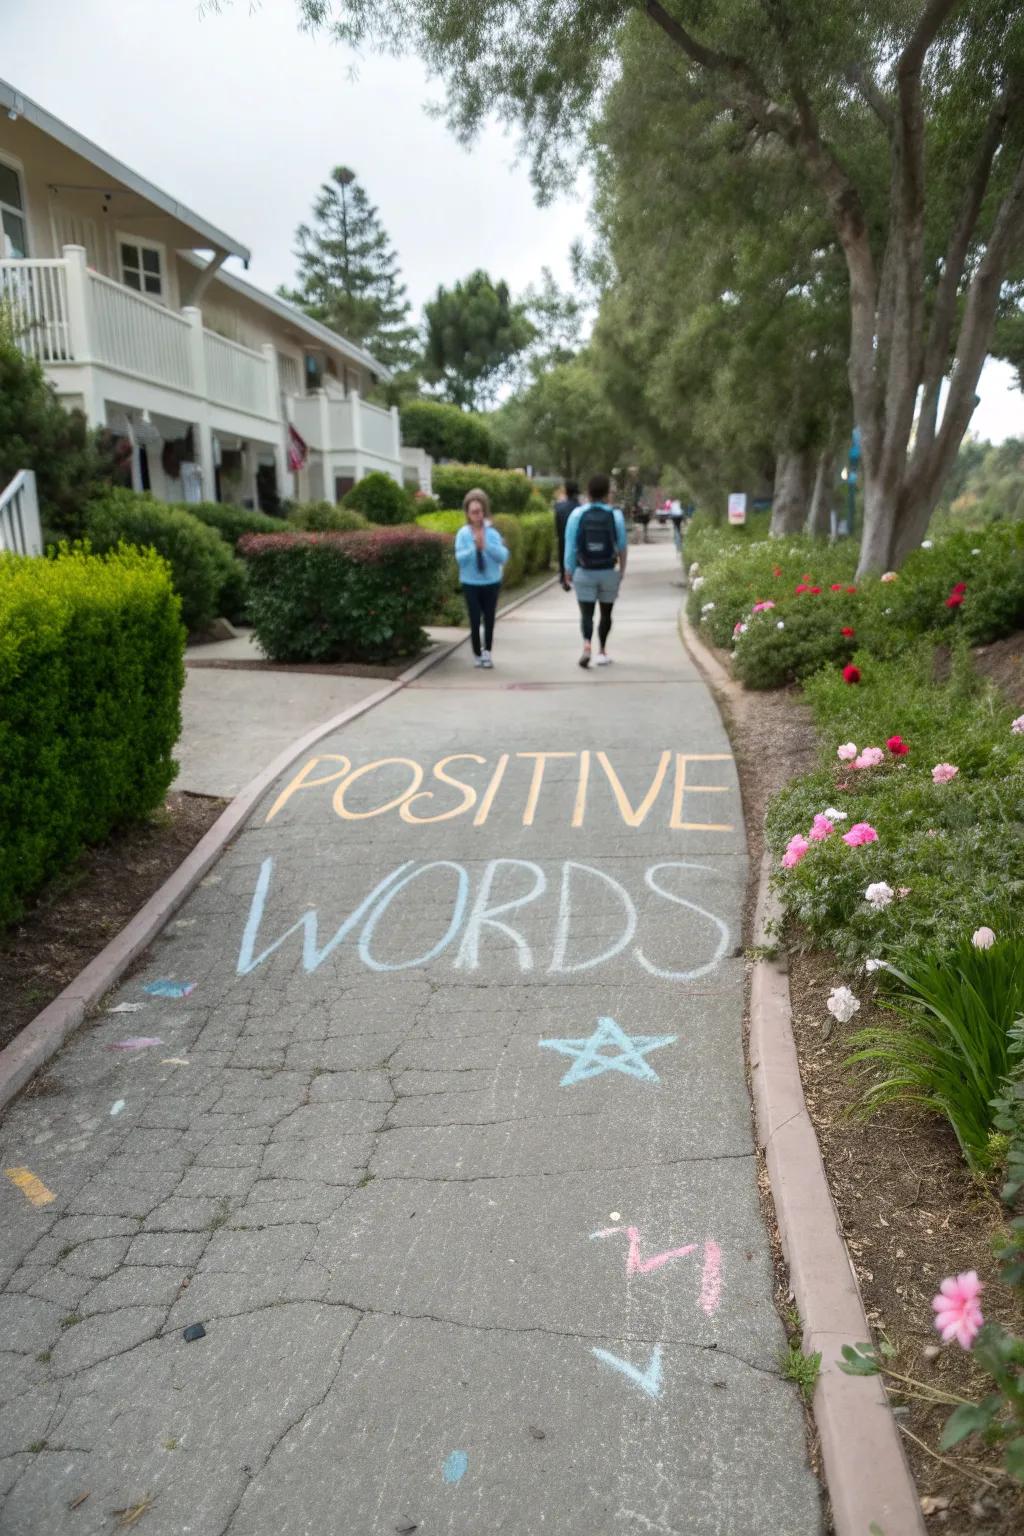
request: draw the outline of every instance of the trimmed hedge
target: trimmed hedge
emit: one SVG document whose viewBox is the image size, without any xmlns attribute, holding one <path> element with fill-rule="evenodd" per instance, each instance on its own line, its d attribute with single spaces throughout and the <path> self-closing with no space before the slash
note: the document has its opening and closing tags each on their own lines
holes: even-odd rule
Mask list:
<svg viewBox="0 0 1024 1536">
<path fill-rule="evenodd" d="M 260 647 L 270 659 L 280 661 L 384 661 L 418 652 L 427 640 L 422 625 L 432 619 L 442 592 L 451 543 L 445 537 L 417 528 L 402 527 L 350 533 L 247 535 L 238 547 L 250 571 L 250 613 Z"/>
<path fill-rule="evenodd" d="M 553 513 L 546 511 L 539 513 L 529 513 L 518 520 L 523 534 L 525 546 L 525 571 L 529 575 L 549 569 L 557 551 L 556 534 Z"/>
<path fill-rule="evenodd" d="M 522 526 L 522 520 L 510 514 L 499 514 L 493 518 L 493 524 L 500 532 L 509 551 L 509 557 L 504 567 L 502 586 L 506 588 L 514 587 L 522 582 L 526 574 L 526 539 Z"/>
<path fill-rule="evenodd" d="M 408 445 L 422 448 L 436 460 L 447 459 L 465 463 L 483 463 L 495 468 L 504 468 L 507 462 L 507 446 L 477 414 L 463 411 L 457 406 L 436 401 L 414 400 L 402 406 L 400 414 L 402 441 Z"/>
<path fill-rule="evenodd" d="M 150 493 L 138 493 L 121 488 L 111 488 L 88 504 L 86 530 L 90 546 L 99 554 L 116 548 L 121 543 L 155 549 L 169 564 L 174 588 L 181 599 L 181 616 L 189 632 L 204 629 L 224 607 L 235 607 L 244 590 L 232 554 L 219 533 L 188 512 L 155 500 Z"/>
<path fill-rule="evenodd" d="M 297 528 L 303 531 L 316 532 L 349 532 L 365 529 L 370 526 L 368 519 L 355 509 L 335 504 L 325 500 L 317 500 L 296 504 L 289 513 L 289 518 L 284 530 L 291 531 Z"/>
<path fill-rule="evenodd" d="M 343 498 L 342 507 L 357 511 L 374 524 L 387 526 L 413 522 L 416 514 L 412 496 L 405 488 L 383 472 L 375 471 L 363 477 Z"/>
<path fill-rule="evenodd" d="M 520 514 L 528 509 L 533 483 L 524 475 L 515 471 L 494 470 L 482 465 L 466 463 L 435 466 L 431 475 L 433 491 L 442 508 L 461 510 L 466 493 L 475 487 L 484 490 L 491 499 L 492 513 Z"/>
<path fill-rule="evenodd" d="M 435 532 L 455 535 L 465 522 L 464 513 L 460 510 L 444 510 L 420 514 L 416 519 L 417 525 Z"/>
<path fill-rule="evenodd" d="M 247 533 L 268 533 L 288 531 L 290 524 L 283 519 L 270 516 L 258 510 L 248 509 L 225 503 L 211 502 L 179 503 L 172 504 L 179 510 L 189 513 L 207 526 L 215 529 L 233 549 L 241 537 Z"/>
<path fill-rule="evenodd" d="M 101 558 L 63 545 L 55 560 L 0 555 L 0 695 L 4 699 L 0 730 L 0 926 L 15 920 L 44 881 L 73 862 L 86 845 L 103 839 L 118 825 L 143 818 L 160 804 L 177 771 L 172 753 L 179 734 L 185 634 L 166 563 L 151 551 L 123 550 Z"/>
</svg>

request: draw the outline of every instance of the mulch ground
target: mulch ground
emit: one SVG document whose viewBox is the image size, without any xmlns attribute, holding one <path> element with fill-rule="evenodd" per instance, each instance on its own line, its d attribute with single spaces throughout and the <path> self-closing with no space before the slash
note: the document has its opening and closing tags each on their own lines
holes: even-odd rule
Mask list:
<svg viewBox="0 0 1024 1536">
<path fill-rule="evenodd" d="M 984 1315 L 1023 1330 L 1019 1297 L 996 1284 L 990 1246 L 1007 1224 L 995 1185 L 980 1183 L 968 1174 L 952 1133 L 944 1124 L 892 1106 L 868 1123 L 853 1116 L 859 1086 L 852 1070 L 843 1066 L 853 1029 L 888 1020 L 868 999 L 866 983 L 855 987 L 863 1003 L 854 1025 L 838 1026 L 823 1006 L 831 987 L 844 981 L 829 955 L 801 951 L 799 933 L 788 934 L 793 1025 L 807 1105 L 817 1132 L 830 1185 L 876 1342 L 884 1338 L 897 1350 L 892 1369 L 950 1392 L 977 1399 L 987 1388 L 968 1356 L 955 1345 L 942 1347 L 932 1327 L 931 1300 L 943 1276 L 977 1268 L 987 1282 Z M 908 1392 L 891 1396 L 929 1529 L 967 1536 L 1017 1536 L 1024 1530 L 1024 1492 L 1001 1477 L 996 1454 L 962 1447 L 940 1457 L 937 1446 L 949 1408 L 923 1403 Z M 763 819 L 766 802 L 792 777 L 813 767 L 816 746 L 810 714 L 797 689 L 747 694 L 724 706 L 739 772 L 753 870 L 758 868 L 763 850 Z M 1014 704 L 1024 707 L 1024 634 L 978 649 L 978 669 L 998 683 Z M 747 911 L 747 943 L 751 942 L 753 893 Z M 782 1276 L 779 1296 L 785 1301 L 786 1281 Z"/>
<path fill-rule="evenodd" d="M 164 807 L 145 822 L 116 832 L 107 842 L 87 850 L 74 867 L 49 883 L 23 918 L 0 937 L 0 1049 L 62 991 L 134 915 L 185 858 L 228 804 L 225 799 L 171 792 Z"/>
</svg>

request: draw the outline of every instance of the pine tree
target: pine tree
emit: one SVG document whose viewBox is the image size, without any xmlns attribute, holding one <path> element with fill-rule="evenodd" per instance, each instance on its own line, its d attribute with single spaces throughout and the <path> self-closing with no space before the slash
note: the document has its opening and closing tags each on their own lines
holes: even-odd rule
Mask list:
<svg viewBox="0 0 1024 1536">
<path fill-rule="evenodd" d="M 342 166 L 333 169 L 330 181 L 323 183 L 314 206 L 314 227 L 301 223 L 296 232 L 299 277 L 296 289 L 280 288 L 279 294 L 348 340 L 358 343 L 394 373 L 409 373 L 417 361 L 417 334 L 408 321 L 410 310 L 396 255 L 375 209 L 352 169 Z"/>
</svg>

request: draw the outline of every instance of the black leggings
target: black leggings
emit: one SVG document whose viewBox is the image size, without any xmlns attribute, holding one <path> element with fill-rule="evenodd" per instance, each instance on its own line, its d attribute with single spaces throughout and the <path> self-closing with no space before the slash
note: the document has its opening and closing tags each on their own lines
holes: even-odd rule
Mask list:
<svg viewBox="0 0 1024 1536">
<path fill-rule="evenodd" d="M 600 607 L 600 618 L 598 626 L 598 637 L 602 650 L 612 627 L 613 602 L 601 602 L 597 604 L 580 600 L 579 605 L 581 616 L 581 627 L 584 640 L 591 641 L 593 633 L 593 624 L 595 605 Z"/>
<path fill-rule="evenodd" d="M 465 597 L 470 623 L 472 648 L 475 656 L 479 657 L 482 649 L 488 651 L 492 648 L 496 609 L 501 582 L 481 585 L 463 584 L 463 592 Z M 483 645 L 481 649 L 481 618 L 484 626 Z"/>
</svg>

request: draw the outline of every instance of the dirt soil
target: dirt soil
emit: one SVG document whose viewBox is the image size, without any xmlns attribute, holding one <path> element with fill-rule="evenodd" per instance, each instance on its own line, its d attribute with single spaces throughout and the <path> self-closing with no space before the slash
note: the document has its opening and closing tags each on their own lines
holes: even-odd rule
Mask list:
<svg viewBox="0 0 1024 1536">
<path fill-rule="evenodd" d="M 63 872 L 40 893 L 30 910 L 0 937 L 0 1048 L 8 1044 L 110 941 L 187 856 L 227 805 L 227 800 L 178 792 L 169 794 L 164 807 L 145 822 L 118 831 L 106 842 L 85 851 L 73 869 Z"/>
<path fill-rule="evenodd" d="M 891 1368 L 930 1385 L 977 1400 L 987 1385 L 959 1346 L 941 1346 L 932 1325 L 931 1300 L 943 1276 L 977 1268 L 986 1282 L 984 1314 L 1024 1331 L 1019 1297 L 993 1281 L 991 1241 L 1006 1229 L 1006 1214 L 997 1197 L 997 1187 L 975 1181 L 967 1171 L 951 1131 L 942 1123 L 891 1107 L 868 1123 L 850 1115 L 858 1095 L 856 1078 L 843 1064 L 853 1028 L 886 1022 L 887 1016 L 873 1006 L 864 980 L 855 988 L 863 1003 L 855 1025 L 838 1026 L 823 1006 L 831 987 L 851 979 L 840 973 L 829 955 L 801 952 L 798 933 L 788 935 L 793 1025 L 805 1095 L 875 1341 L 887 1340 L 897 1351 Z M 1001 1476 L 996 1455 L 971 1448 L 940 1456 L 937 1447 L 949 1407 L 924 1404 L 907 1391 L 890 1393 L 929 1529 L 955 1536 L 1019 1536 L 1024 1529 L 1024 1491 Z M 815 742 L 810 713 L 796 688 L 719 700 L 736 754 L 753 871 L 757 871 L 764 848 L 763 821 L 766 803 L 790 778 L 814 766 Z M 1024 635 L 1017 635 L 977 650 L 978 669 L 1002 687 L 1014 705 L 1024 707 Z M 747 944 L 751 942 L 756 882 L 752 878 L 746 917 Z M 785 1282 L 783 1278 L 779 1302 L 785 1315 Z M 728 670 L 728 652 L 715 652 Z"/>
</svg>

